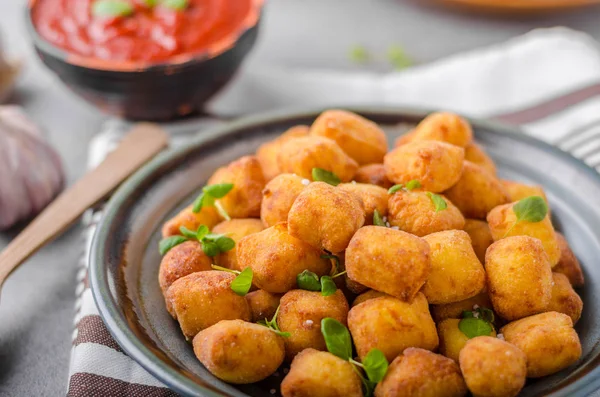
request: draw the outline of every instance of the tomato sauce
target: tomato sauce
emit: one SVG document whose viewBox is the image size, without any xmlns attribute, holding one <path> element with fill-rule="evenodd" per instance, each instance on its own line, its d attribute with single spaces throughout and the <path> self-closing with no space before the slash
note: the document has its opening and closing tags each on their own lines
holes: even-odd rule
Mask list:
<svg viewBox="0 0 600 397">
<path fill-rule="evenodd" d="M 219 46 L 227 45 L 222 42 L 234 40 L 247 23 L 249 15 L 256 11 L 253 6 L 257 0 L 190 0 L 187 9 L 178 11 L 159 5 L 152 7 L 146 6 L 142 0 L 129 0 L 134 7 L 134 14 L 124 17 L 94 17 L 91 12 L 93 0 L 35 0 L 32 11 L 32 21 L 37 31 L 45 40 L 75 56 L 117 62 L 162 63 L 181 55 L 192 55 L 215 52 Z"/>
</svg>

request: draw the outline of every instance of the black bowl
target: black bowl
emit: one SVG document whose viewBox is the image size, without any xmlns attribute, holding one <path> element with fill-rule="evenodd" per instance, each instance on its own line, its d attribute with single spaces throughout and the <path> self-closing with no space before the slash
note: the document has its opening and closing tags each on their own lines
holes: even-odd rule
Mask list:
<svg viewBox="0 0 600 397">
<path fill-rule="evenodd" d="M 123 350 L 153 375 L 180 394 L 186 396 L 277 397 L 283 370 L 256 384 L 236 386 L 221 381 L 209 373 L 196 358 L 190 345 L 185 340 L 176 321 L 168 314 L 158 282 L 158 271 L 161 258 L 157 248 L 162 224 L 197 196 L 197 191 L 217 168 L 243 155 L 253 153 L 259 145 L 277 136 L 290 127 L 299 124 L 310 125 L 323 109 L 294 113 L 281 113 L 257 116 L 233 122 L 219 129 L 206 131 L 187 144 L 159 155 L 125 182 L 113 196 L 105 209 L 103 219 L 96 232 L 90 255 L 89 276 L 93 294 L 99 310 L 109 330 Z M 585 273 L 586 285 L 578 291 L 584 302 L 582 317 L 576 326 L 582 342 L 583 355 L 576 364 L 554 375 L 529 381 L 519 397 L 585 397 L 600 388 L 600 267 L 597 260 L 600 255 L 600 208 L 597 204 L 600 196 L 600 175 L 580 161 L 554 147 L 526 136 L 518 130 L 484 121 L 472 120 L 473 129 L 477 138 L 496 162 L 500 177 L 543 185 L 549 198 L 554 224 L 567 238 L 581 262 Z M 403 109 L 370 108 L 354 110 L 381 125 L 386 131 L 390 143 L 425 117 L 425 112 Z"/>
<path fill-rule="evenodd" d="M 133 120 L 166 120 L 185 116 L 202 110 L 204 104 L 231 79 L 255 43 L 259 28 L 261 2 L 257 1 L 254 6 L 257 17 L 247 25 L 240 26 L 236 39 L 230 47 L 214 54 L 203 53 L 183 62 L 164 63 L 141 67 L 130 65 L 123 67 L 71 54 L 49 43 L 36 30 L 30 14 L 37 1 L 32 0 L 27 9 L 27 27 L 37 53 L 45 65 L 50 69 L 73 91 L 89 102 L 107 113 Z"/>
</svg>

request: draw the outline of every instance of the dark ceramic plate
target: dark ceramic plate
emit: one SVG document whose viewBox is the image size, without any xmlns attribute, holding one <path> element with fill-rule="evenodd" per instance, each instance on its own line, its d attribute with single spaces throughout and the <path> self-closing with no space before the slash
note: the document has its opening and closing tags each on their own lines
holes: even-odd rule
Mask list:
<svg viewBox="0 0 600 397">
<path fill-rule="evenodd" d="M 311 123 L 319 111 L 288 114 L 276 114 L 254 117 L 231 123 L 227 127 L 205 133 L 186 146 L 160 155 L 128 180 L 111 199 L 94 240 L 91 256 L 91 285 L 100 312 L 110 331 L 123 349 L 158 379 L 183 395 L 224 396 L 274 396 L 269 391 L 278 390 L 282 374 L 257 384 L 237 387 L 222 382 L 214 377 L 196 360 L 191 347 L 184 339 L 176 322 L 167 314 L 157 280 L 160 258 L 157 248 L 162 223 L 190 201 L 216 168 L 246 154 L 253 153 L 260 144 L 274 137 L 293 125 Z M 484 145 L 496 162 L 502 177 L 544 185 L 549 198 L 556 227 L 564 233 L 584 266 L 587 285 L 580 291 L 585 305 L 583 315 L 577 326 L 583 347 L 583 356 L 576 365 L 550 377 L 528 382 L 521 396 L 585 396 L 600 387 L 600 295 L 600 265 L 600 175 L 577 160 L 553 147 L 523 135 L 512 129 L 487 122 L 472 120 L 477 140 Z M 426 113 L 417 111 L 384 109 L 363 109 L 358 112 L 384 126 L 388 132 L 390 143 L 410 125 L 419 121 Z"/>
</svg>

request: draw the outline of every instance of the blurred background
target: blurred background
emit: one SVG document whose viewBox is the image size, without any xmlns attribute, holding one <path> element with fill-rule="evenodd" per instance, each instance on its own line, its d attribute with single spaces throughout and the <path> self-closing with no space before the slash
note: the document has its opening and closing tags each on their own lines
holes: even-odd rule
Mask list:
<svg viewBox="0 0 600 397">
<path fill-rule="evenodd" d="M 256 44 L 248 54 L 236 76 L 207 105 L 204 112 L 186 115 L 186 119 L 233 117 L 290 105 L 310 103 L 310 92 L 304 92 L 302 101 L 286 100 L 294 97 L 298 74 L 318 72 L 325 76 L 363 76 L 375 81 L 380 77 L 440 62 L 448 57 L 500 44 L 538 28 L 562 26 L 584 33 L 597 42 L 600 37 L 600 1 L 482 0 L 447 1 L 405 0 L 272 0 L 265 2 Z M 4 288 L 0 310 L 0 395 L 64 395 L 67 381 L 77 263 L 83 251 L 80 226 L 76 226 L 18 270 Z M 93 138 L 105 129 L 107 121 L 113 118 L 72 92 L 36 56 L 26 21 L 26 0 L 1 0 L 0 5 L 0 38 L 5 58 L 20 68 L 13 89 L 4 103 L 21 106 L 31 128 L 40 130 L 43 142 L 55 150 L 64 170 L 64 185 L 68 186 L 83 175 L 88 163 L 88 147 Z M 266 98 L 263 89 L 270 74 L 278 75 L 278 97 Z M 0 249 L 6 246 L 23 226 L 22 222 L 0 233 Z M 5 205 L 9 191 L 15 193 L 13 182 L 3 184 L 2 178 L 9 178 L 0 171 L 0 206 Z M 11 155 L 7 141 L 0 134 L 0 169 Z M 59 174 L 51 176 L 54 185 L 47 194 L 49 201 L 63 185 Z M 323 86 L 335 90 L 335 85 L 323 80 Z M 372 98 L 365 96 L 365 104 L 373 104 Z M 11 200 L 19 201 L 19 194 L 12 194 Z M 362 102 L 360 95 L 351 102 Z M 473 7 L 464 3 L 483 3 Z M 412 103 L 408 96 L 402 103 Z M 320 93 L 314 90 L 315 102 Z M 35 207 L 37 212 L 46 202 Z M 8 78 L 0 81 L 8 86 Z"/>
</svg>

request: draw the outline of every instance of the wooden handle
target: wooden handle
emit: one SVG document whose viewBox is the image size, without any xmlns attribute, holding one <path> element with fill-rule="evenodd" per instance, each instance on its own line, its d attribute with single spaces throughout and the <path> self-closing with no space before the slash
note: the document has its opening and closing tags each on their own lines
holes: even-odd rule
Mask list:
<svg viewBox="0 0 600 397">
<path fill-rule="evenodd" d="M 168 135 L 156 125 L 148 123 L 139 123 L 122 140 L 117 148 L 107 156 L 105 160 L 95 169 L 91 171 L 67 190 L 62 193 L 21 232 L 0 254 L 0 288 L 10 273 L 29 257 L 48 242 L 60 234 L 76 221 L 86 210 L 106 197 L 123 181 L 146 162 L 168 145 Z"/>
</svg>

